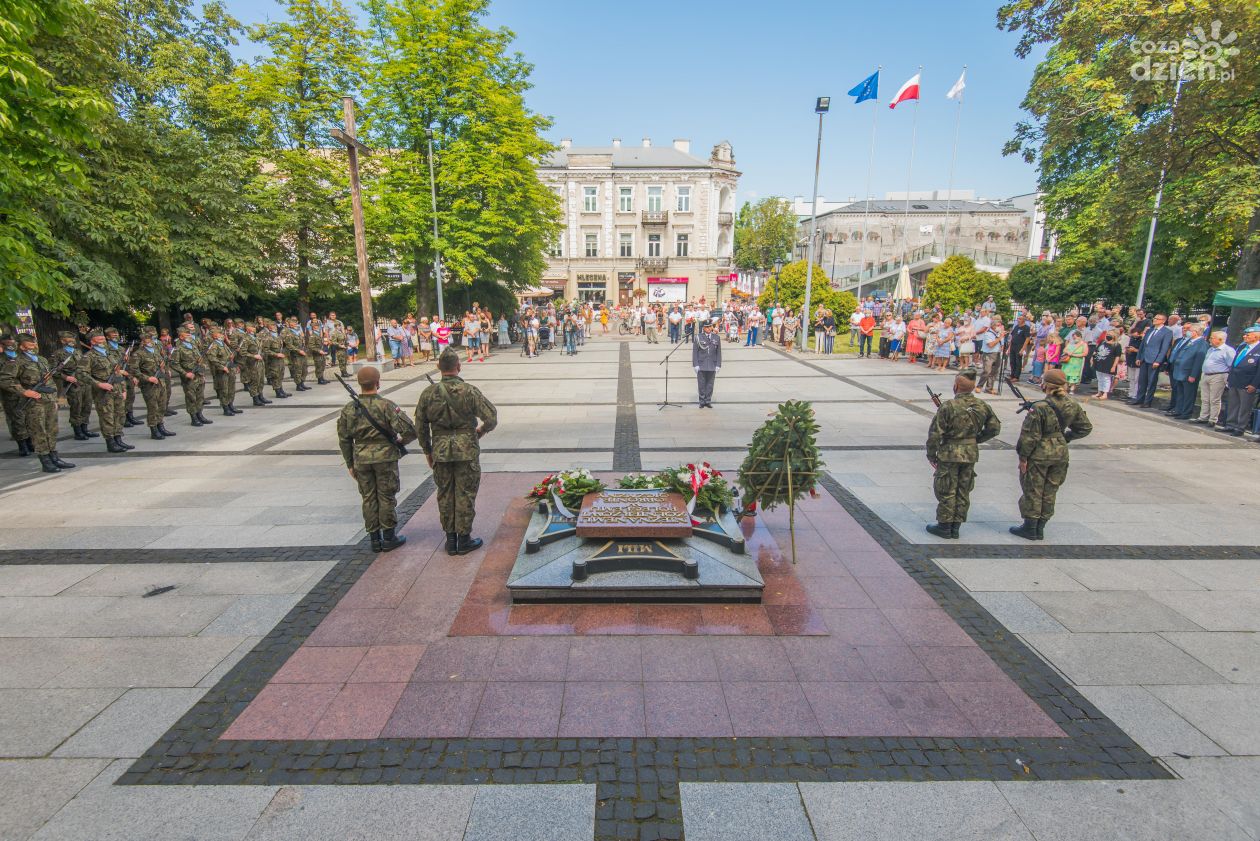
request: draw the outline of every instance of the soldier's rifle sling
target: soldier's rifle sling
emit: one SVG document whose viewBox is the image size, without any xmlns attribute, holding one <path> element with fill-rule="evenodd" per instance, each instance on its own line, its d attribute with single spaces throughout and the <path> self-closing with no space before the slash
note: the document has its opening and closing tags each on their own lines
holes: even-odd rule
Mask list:
<svg viewBox="0 0 1260 841">
<path fill-rule="evenodd" d="M 339 373 L 334 372 L 334 376 L 345 388 L 356 408 L 356 413 L 360 415 L 379 433 L 394 446 L 398 449 L 400 457 L 408 455 L 408 451 L 404 445 L 398 442 L 398 435 L 385 428 L 376 420 L 362 403 L 358 395 Z"/>
</svg>

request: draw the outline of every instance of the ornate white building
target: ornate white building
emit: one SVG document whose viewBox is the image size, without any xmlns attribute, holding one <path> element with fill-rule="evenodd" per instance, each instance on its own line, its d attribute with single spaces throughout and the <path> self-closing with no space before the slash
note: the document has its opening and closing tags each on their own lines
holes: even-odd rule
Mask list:
<svg viewBox="0 0 1260 841">
<path fill-rule="evenodd" d="M 739 176 L 730 143 L 724 141 L 714 146 L 708 161 L 691 155 L 689 140 L 674 140 L 670 147 L 654 147 L 649 137 L 639 146 L 624 146 L 615 138 L 608 147 L 576 147 L 567 139 L 538 171 L 540 179 L 561 197 L 566 229 L 550 250 L 542 285 L 563 298 L 628 304 L 644 294 L 654 301 L 716 300 L 732 274 L 735 195 Z"/>
</svg>

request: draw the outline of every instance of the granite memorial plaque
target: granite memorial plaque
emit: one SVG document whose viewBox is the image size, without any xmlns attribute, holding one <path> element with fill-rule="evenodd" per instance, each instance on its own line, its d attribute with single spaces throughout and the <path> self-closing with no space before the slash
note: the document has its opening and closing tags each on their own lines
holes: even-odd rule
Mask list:
<svg viewBox="0 0 1260 841">
<path fill-rule="evenodd" d="M 691 519 L 682 496 L 678 493 L 655 489 L 637 490 L 607 489 L 601 492 L 586 494 L 576 521 L 577 536 L 584 538 L 686 538 L 692 535 Z"/>
</svg>

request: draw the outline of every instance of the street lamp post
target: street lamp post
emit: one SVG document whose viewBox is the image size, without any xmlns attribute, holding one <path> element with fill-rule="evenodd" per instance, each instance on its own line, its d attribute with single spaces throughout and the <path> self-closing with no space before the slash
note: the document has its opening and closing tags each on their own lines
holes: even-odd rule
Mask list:
<svg viewBox="0 0 1260 841">
<path fill-rule="evenodd" d="M 438 226 L 436 191 L 433 156 L 433 127 L 427 127 L 426 132 L 429 170 L 431 186 L 431 196 L 433 220 L 434 256 L 434 268 L 436 299 L 439 320 L 445 321 L 440 252 L 438 244 L 439 231 Z"/>
<path fill-rule="evenodd" d="M 365 356 L 367 361 L 377 361 L 376 348 L 377 342 L 370 285 L 358 159 L 359 153 L 370 154 L 370 148 L 357 139 L 353 98 L 346 95 L 343 99 L 343 129 L 334 129 L 331 133 L 334 139 L 346 146 L 348 150 L 354 235 L 364 332 Z"/>
<path fill-rule="evenodd" d="M 779 275 L 783 265 L 783 260 L 776 260 L 773 266 L 774 282 L 775 286 L 774 303 L 776 310 L 779 306 Z"/>
<path fill-rule="evenodd" d="M 809 239 L 807 257 L 807 275 L 802 318 L 805 324 L 805 339 L 801 350 L 807 348 L 812 330 L 812 319 L 810 315 L 810 309 L 812 286 L 812 274 L 817 226 L 817 208 L 823 117 L 829 109 L 829 97 L 823 96 L 816 99 L 815 111 L 818 115 L 818 129 Z"/>
</svg>

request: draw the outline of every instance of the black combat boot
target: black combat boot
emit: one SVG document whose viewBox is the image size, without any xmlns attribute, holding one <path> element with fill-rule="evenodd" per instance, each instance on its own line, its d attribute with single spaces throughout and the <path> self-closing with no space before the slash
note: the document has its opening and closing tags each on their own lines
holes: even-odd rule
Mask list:
<svg viewBox="0 0 1260 841">
<path fill-rule="evenodd" d="M 45 473 L 54 473 L 61 472 L 61 470 L 51 459 L 49 455 L 43 454 L 36 454 L 42 466 L 42 471 Z"/>
<path fill-rule="evenodd" d="M 58 452 L 54 450 L 48 455 L 55 466 L 62 469 L 73 469 L 76 465 L 68 462 L 64 460 L 59 456 Z"/>
<path fill-rule="evenodd" d="M 32 438 L 28 436 L 25 440 L 25 446 L 28 454 L 35 454 L 35 448 L 33 444 Z"/>
<path fill-rule="evenodd" d="M 1013 526 L 1008 529 L 1010 533 L 1025 539 L 1032 541 L 1041 539 L 1037 529 L 1037 520 L 1025 518 L 1021 526 Z"/>
<path fill-rule="evenodd" d="M 203 411 L 197 411 L 197 417 L 200 422 L 205 425 L 209 425 L 214 422 L 205 417 Z"/>
<path fill-rule="evenodd" d="M 190 413 L 191 423 L 192 426 L 197 427 L 203 426 L 204 424 L 197 414 Z"/>
<path fill-rule="evenodd" d="M 125 453 L 126 449 L 117 444 L 114 436 L 108 436 L 104 439 L 107 445 L 107 451 L 110 453 Z"/>
<path fill-rule="evenodd" d="M 300 392 L 301 391 L 311 390 L 311 388 L 304 383 L 300 383 L 296 386 L 296 390 Z"/>
<path fill-rule="evenodd" d="M 136 448 L 132 445 L 131 445 L 124 441 L 121 435 L 113 436 L 116 444 L 121 447 L 125 450 L 132 450 Z"/>
<path fill-rule="evenodd" d="M 951 533 L 950 535 L 951 539 L 959 539 L 960 535 L 960 530 L 961 522 L 954 522 L 949 525 L 951 525 Z"/>
<path fill-rule="evenodd" d="M 470 534 L 462 534 L 457 536 L 456 555 L 462 555 L 470 553 L 480 548 L 483 544 L 483 540 L 479 538 L 472 538 Z"/>
<path fill-rule="evenodd" d="M 264 404 L 260 395 L 252 395 L 252 404 L 255 406 L 263 406 Z"/>
<path fill-rule="evenodd" d="M 172 417 L 178 414 L 177 410 L 171 409 L 169 408 L 164 411 L 164 416 Z"/>
<path fill-rule="evenodd" d="M 158 427 L 158 431 L 165 437 L 175 437 L 176 433 L 169 430 L 165 427 L 164 422 L 159 422 Z"/>
<path fill-rule="evenodd" d="M 72 425 L 75 440 L 80 441 L 88 440 L 89 437 L 82 425 Z"/>
<path fill-rule="evenodd" d="M 446 544 L 445 549 L 447 554 L 453 556 L 457 554 L 458 534 L 455 532 L 448 532 L 446 535 Z"/>
<path fill-rule="evenodd" d="M 140 421 L 136 418 L 132 412 L 128 411 L 126 415 L 127 426 L 133 427 L 142 425 Z"/>
<path fill-rule="evenodd" d="M 287 398 L 290 396 L 292 396 L 281 388 L 274 389 L 276 398 Z"/>
<path fill-rule="evenodd" d="M 223 404 L 221 408 L 223 415 L 230 417 L 235 414 L 232 410 L 228 404 Z"/>
<path fill-rule="evenodd" d="M 942 522 L 926 526 L 926 532 L 945 539 L 952 539 L 953 535 L 953 524 Z"/>
<path fill-rule="evenodd" d="M 260 391 L 257 397 L 260 405 L 270 405 L 273 401 L 266 398 Z"/>
<path fill-rule="evenodd" d="M 30 456 L 31 450 L 28 445 L 26 439 L 17 439 L 18 449 L 18 455 L 22 457 Z"/>
<path fill-rule="evenodd" d="M 321 378 L 317 380 L 317 384 L 321 385 L 325 385 L 331 383 L 327 379 Z"/>
<path fill-rule="evenodd" d="M 165 436 L 161 434 L 159 427 L 155 426 L 150 427 L 151 439 L 156 440 L 164 440 Z"/>
<path fill-rule="evenodd" d="M 1040 519 L 1036 521 L 1036 539 L 1040 540 L 1044 540 L 1044 530 L 1045 526 L 1048 522 L 1048 519 Z"/>
<path fill-rule="evenodd" d="M 397 535 L 394 528 L 388 528 L 383 530 L 381 541 L 382 543 L 382 550 L 386 552 L 390 551 L 404 544 L 407 540 L 406 536 Z"/>
<path fill-rule="evenodd" d="M 374 531 L 369 532 L 370 544 L 372 551 L 377 552 L 382 552 L 383 550 L 381 535 L 381 531 Z"/>
<path fill-rule="evenodd" d="M 85 435 L 90 439 L 100 437 L 100 433 L 94 432 L 89 429 L 86 423 L 85 423 L 80 426 Z"/>
</svg>

